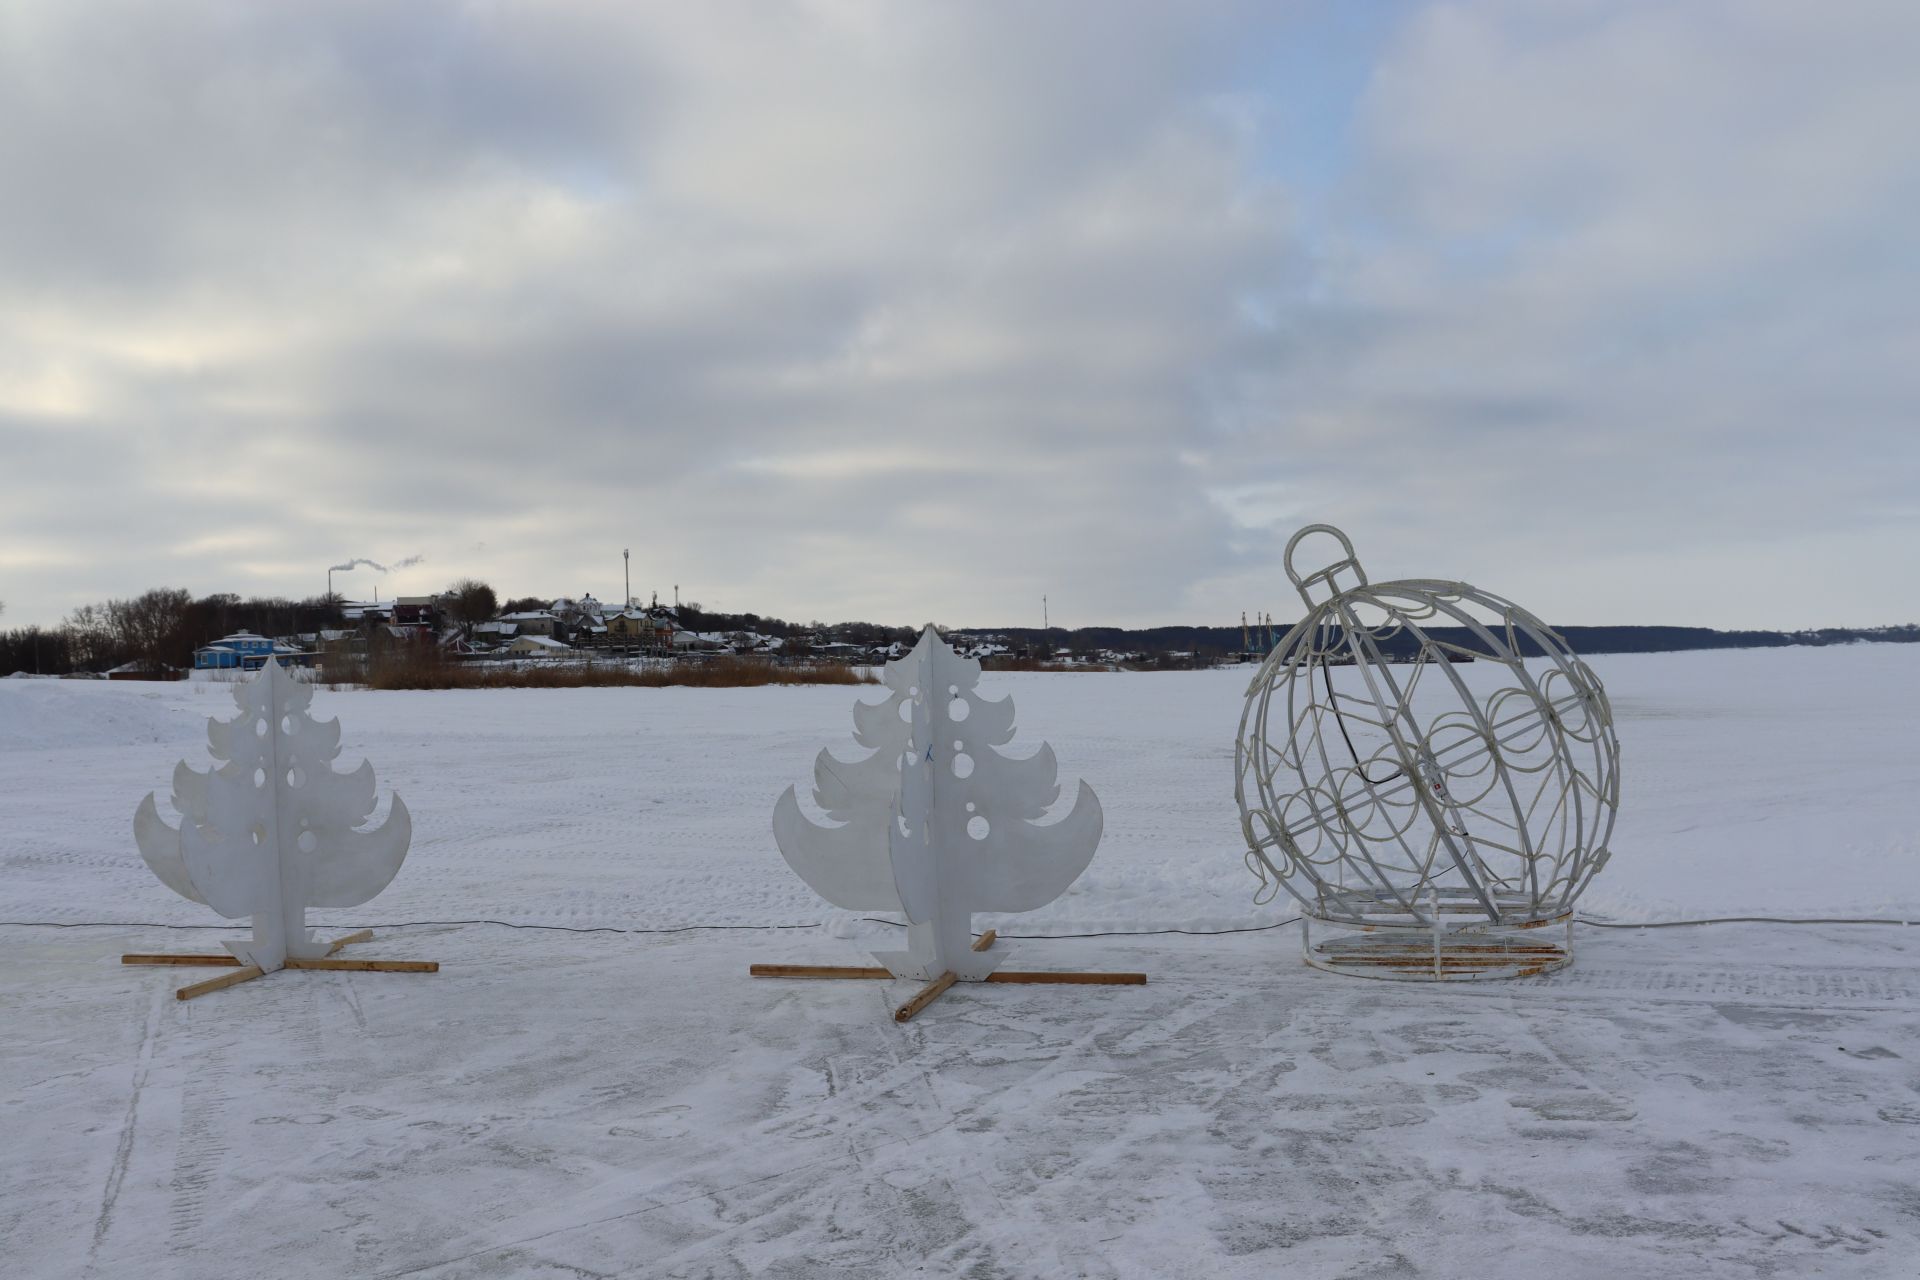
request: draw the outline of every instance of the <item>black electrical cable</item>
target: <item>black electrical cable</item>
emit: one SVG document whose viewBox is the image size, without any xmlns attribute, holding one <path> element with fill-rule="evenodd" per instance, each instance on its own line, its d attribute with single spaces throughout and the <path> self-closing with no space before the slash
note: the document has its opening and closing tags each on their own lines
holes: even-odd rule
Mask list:
<svg viewBox="0 0 1920 1280">
<path fill-rule="evenodd" d="M 1394 772 L 1381 779 L 1374 779 L 1367 772 L 1348 733 L 1332 684 L 1329 664 L 1320 660 L 1316 664 L 1320 668 L 1327 695 L 1329 708 L 1333 713 L 1337 726 L 1353 760 L 1355 769 L 1363 781 L 1372 787 L 1378 787 L 1405 775 L 1404 766 L 1396 767 Z"/>
<path fill-rule="evenodd" d="M 413 927 L 487 925 L 523 930 L 586 934 L 601 933 L 663 935 L 705 931 L 765 931 L 821 929 L 828 921 L 785 924 L 704 924 L 662 927 L 572 926 L 483 919 L 370 922 L 328 922 L 318 927 L 391 929 Z M 1643 929 L 1747 923 L 1793 925 L 1920 925 L 1920 921 L 1894 918 L 1834 917 L 1797 918 L 1762 916 L 1738 916 L 1639 922 L 1607 921 L 1584 916 L 1575 918 L 1578 924 L 1607 929 Z M 1206 937 L 1269 931 L 1300 921 L 1297 916 L 1269 924 L 1206 930 L 1171 928 L 1143 930 L 1113 930 L 1056 934 L 1017 934 L 996 931 L 998 936 L 1012 940 L 1043 940 L 1176 935 Z M 138 921 L 40 921 L 4 920 L 0 927 L 53 928 L 144 928 L 182 930 L 235 929 L 235 924 L 178 924 Z M 858 917 L 860 921 L 900 928 L 908 927 L 904 922 L 873 917 Z"/>
<path fill-rule="evenodd" d="M 1749 923 L 1803 925 L 1895 925 L 1906 926 L 1920 922 L 1891 918 L 1795 918 L 1760 916 L 1723 917 L 1637 923 L 1598 920 L 1586 917 L 1577 917 L 1577 923 L 1599 928 L 1628 929 L 1660 928 L 1735 923 Z"/>
<path fill-rule="evenodd" d="M 1076 939 L 1110 937 L 1138 937 L 1168 935 L 1180 935 L 1202 937 L 1269 931 L 1299 921 L 1302 917 L 1296 916 L 1272 924 L 1253 926 L 1234 927 L 1217 930 L 1193 930 L 1174 928 L 1151 930 L 1124 930 L 1061 934 L 1020 934 L 996 932 L 997 937 L 1016 940 Z M 894 921 L 875 921 L 881 923 L 905 927 Z"/>
<path fill-rule="evenodd" d="M 491 925 L 515 929 L 580 933 L 668 934 L 708 930 L 794 930 L 820 928 L 822 922 L 787 924 L 711 924 L 653 928 L 600 926 L 567 926 L 484 919 L 426 920 L 377 922 L 309 922 L 314 928 L 364 928 L 385 929 L 432 926 Z M 174 924 L 132 921 L 93 921 L 71 922 L 34 921 L 0 921 L 0 926 L 70 928 L 92 928 L 96 927 L 172 929 L 176 930 L 233 929 L 243 927 L 235 924 Z"/>
<path fill-rule="evenodd" d="M 491 925 L 515 929 L 578 933 L 671 934 L 701 931 L 749 931 L 820 929 L 828 922 L 762 925 L 752 924 L 713 924 L 664 927 L 568 926 L 484 919 L 371 922 L 329 922 L 315 927 L 388 929 L 435 926 Z M 997 936 L 1011 939 L 1032 940 L 1165 935 L 1210 936 L 1267 931 L 1299 921 L 1298 915 L 1272 924 L 1211 930 L 1166 929 L 1101 931 L 1065 934 L 1018 934 L 997 932 Z M 96 928 L 161 928 L 179 930 L 234 929 L 234 924 L 166 924 L 157 922 L 113 921 L 56 922 L 46 921 L 0 921 L 0 927 Z M 899 928 L 909 927 L 902 921 L 861 916 L 859 920 Z"/>
</svg>

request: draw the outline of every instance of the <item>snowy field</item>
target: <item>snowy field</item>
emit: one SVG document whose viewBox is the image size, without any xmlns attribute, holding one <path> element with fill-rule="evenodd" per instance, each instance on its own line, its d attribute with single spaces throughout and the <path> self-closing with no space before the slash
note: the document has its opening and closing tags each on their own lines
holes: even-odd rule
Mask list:
<svg viewBox="0 0 1920 1280">
<path fill-rule="evenodd" d="M 0 961 L 0 1274 L 39 1277 L 649 1276 L 1920 1276 L 1920 934 L 1897 927 L 1722 925 L 1645 931 L 1580 927 L 1574 968 L 1543 978 L 1437 989 L 1332 977 L 1299 964 L 1297 925 L 1207 938 L 1165 935 L 1015 941 L 1018 967 L 1145 969 L 1147 988 L 961 989 L 904 1027 L 887 1015 L 909 984 L 753 982 L 751 960 L 855 963 L 898 931 L 826 909 L 781 863 L 767 828 L 774 800 L 825 745 L 851 757 L 849 688 L 316 694 L 315 714 L 343 719 L 346 765 L 365 755 L 414 812 L 415 849 L 391 889 L 365 908 L 316 918 L 382 930 L 365 955 L 441 960 L 439 975 L 286 973 L 181 1005 L 171 994 L 186 973 L 120 967 L 122 950 L 210 949 L 209 913 L 164 889 L 134 851 L 130 815 L 182 755 L 204 766 L 204 718 L 232 710 L 220 687 L 0 680 L 0 920 Z M 1626 783 L 1613 860 L 1581 905 L 1597 921 L 1753 915 L 1920 917 L 1920 645 L 1598 657 L 1616 709 Z M 1285 901 L 1254 908 L 1232 798 L 1232 742 L 1248 671 L 1158 675 L 987 675 L 981 693 L 1016 697 L 1022 752 L 1043 737 L 1101 793 L 1108 834 L 1089 874 L 1048 910 L 976 922 L 1013 934 L 1244 929 L 1288 920 Z"/>
</svg>

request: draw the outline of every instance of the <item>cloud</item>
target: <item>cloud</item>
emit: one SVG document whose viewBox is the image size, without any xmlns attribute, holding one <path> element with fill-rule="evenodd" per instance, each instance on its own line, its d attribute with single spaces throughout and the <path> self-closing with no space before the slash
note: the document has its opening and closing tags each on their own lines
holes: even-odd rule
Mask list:
<svg viewBox="0 0 1920 1280">
<path fill-rule="evenodd" d="M 10 623 L 164 582 L 211 590 L 317 593 L 342 547 L 426 548 L 386 589 L 427 590 L 472 573 L 506 591 L 619 596 L 620 548 L 633 546 L 636 587 L 785 615 L 988 623 L 1024 617 L 1043 591 L 1075 622 L 1198 621 L 1287 606 L 1276 551 L 1295 518 L 1349 522 L 1372 572 L 1469 575 L 1567 621 L 1829 622 L 1890 620 L 1917 571 L 1888 549 L 1914 534 L 1909 218 L 1917 166 L 1895 131 L 1914 111 L 1903 9 L 1836 25 L 1799 6 L 1421 6 L 1369 35 L 1360 77 L 1289 79 L 1321 39 L 1357 58 L 1337 9 L 1036 7 L 809 5 L 770 11 L 514 4 L 73 6 L 13 5 L 0 20 L 0 163 L 18 193 L 0 212 L 0 538 Z M 1820 546 L 1835 570 L 1783 591 L 1768 569 Z M 1326 167 L 1311 184 L 1275 148 L 1299 145 Z"/>
<path fill-rule="evenodd" d="M 1920 401 L 1920 374 L 1899 353 L 1920 338 L 1913 299 L 1916 236 L 1904 211 L 1920 193 L 1920 165 L 1900 123 L 1920 109 L 1920 88 L 1903 69 L 1920 46 L 1920 23 L 1908 6 L 1872 7 L 1840 25 L 1795 5 L 1441 5 L 1416 12 L 1381 50 L 1356 113 L 1351 159 L 1311 300 L 1278 307 L 1271 362 L 1244 385 L 1232 474 L 1239 485 L 1304 479 L 1321 512 L 1349 524 L 1375 577 L 1438 571 L 1476 578 L 1564 621 L 1679 621 L 1748 626 L 1904 619 L 1920 578 L 1910 555 L 1920 442 L 1901 426 Z"/>
</svg>

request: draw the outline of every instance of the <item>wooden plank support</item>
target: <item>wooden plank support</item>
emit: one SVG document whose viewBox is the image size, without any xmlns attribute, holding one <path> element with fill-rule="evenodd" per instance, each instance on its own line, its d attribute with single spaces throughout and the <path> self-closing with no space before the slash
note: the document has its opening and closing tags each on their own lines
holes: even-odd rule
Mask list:
<svg viewBox="0 0 1920 1280">
<path fill-rule="evenodd" d="M 202 966 L 241 967 L 242 963 L 237 957 L 229 953 L 128 953 L 121 956 L 122 965 L 169 966 Z M 364 929 L 335 940 L 330 944 L 327 955 L 331 956 L 347 946 L 371 940 L 374 935 L 372 929 Z"/>
<path fill-rule="evenodd" d="M 788 964 L 751 964 L 750 975 L 755 977 L 802 978 L 888 979 L 893 975 L 883 967 L 826 966 Z"/>
<path fill-rule="evenodd" d="M 121 955 L 122 965 L 179 966 L 205 966 L 240 967 L 242 962 L 235 956 L 225 953 L 191 954 L 167 954 L 134 953 Z"/>
<path fill-rule="evenodd" d="M 972 950 L 979 952 L 984 952 L 992 946 L 997 937 L 997 930 L 987 929 L 972 945 Z"/>
<path fill-rule="evenodd" d="M 430 973 L 438 972 L 438 962 L 422 961 L 321 958 L 317 959 L 304 959 L 289 957 L 284 964 L 287 969 L 355 972 L 397 972 Z"/>
<path fill-rule="evenodd" d="M 177 989 L 176 996 L 177 1000 L 185 1001 L 253 979 L 264 976 L 264 971 L 256 965 L 246 965 L 230 973 Z"/>
<path fill-rule="evenodd" d="M 894 1015 L 896 1022 L 905 1022 L 911 1019 L 935 1000 L 955 983 L 956 975 L 949 970 L 928 984 L 910 1000 L 897 1008 Z"/>
<path fill-rule="evenodd" d="M 1090 985 L 1146 985 L 1147 977 L 1144 973 L 1056 972 L 1021 971 L 994 971 L 984 980 L 990 983 Z"/>
</svg>

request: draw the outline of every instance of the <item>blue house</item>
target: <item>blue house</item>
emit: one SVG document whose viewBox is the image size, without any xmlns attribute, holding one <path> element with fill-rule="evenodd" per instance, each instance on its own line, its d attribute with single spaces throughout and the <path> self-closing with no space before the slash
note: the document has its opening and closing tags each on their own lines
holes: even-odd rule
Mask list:
<svg viewBox="0 0 1920 1280">
<path fill-rule="evenodd" d="M 290 665 L 310 665 L 312 656 L 247 631 L 239 631 L 195 650 L 194 667 L 199 670 L 259 670 L 270 657 L 278 657 Z"/>
</svg>

